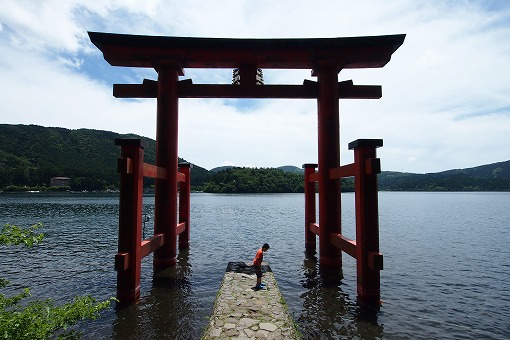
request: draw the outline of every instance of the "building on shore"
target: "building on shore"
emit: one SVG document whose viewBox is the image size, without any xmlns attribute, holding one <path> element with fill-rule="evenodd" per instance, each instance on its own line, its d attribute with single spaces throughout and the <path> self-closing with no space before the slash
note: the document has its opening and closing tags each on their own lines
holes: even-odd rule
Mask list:
<svg viewBox="0 0 510 340">
<path fill-rule="evenodd" d="M 50 180 L 50 186 L 63 187 L 68 187 L 70 186 L 71 178 L 67 177 L 52 177 Z"/>
</svg>

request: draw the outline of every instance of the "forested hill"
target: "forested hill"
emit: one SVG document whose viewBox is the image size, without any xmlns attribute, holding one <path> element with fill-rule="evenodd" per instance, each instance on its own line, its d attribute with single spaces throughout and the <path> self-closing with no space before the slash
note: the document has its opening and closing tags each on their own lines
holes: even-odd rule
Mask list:
<svg viewBox="0 0 510 340">
<path fill-rule="evenodd" d="M 117 159 L 120 155 L 120 147 L 114 145 L 115 138 L 140 138 L 146 141 L 145 162 L 155 164 L 155 140 L 130 134 L 124 135 L 108 131 L 83 129 L 73 130 L 32 125 L 14 125 L 0 124 L 0 191 L 16 190 L 26 186 L 32 189 L 48 187 L 52 177 L 71 177 L 71 190 L 101 190 L 118 188 Z M 378 176 L 379 189 L 385 191 L 510 191 L 510 160 L 466 169 L 451 170 L 437 173 L 419 174 L 384 171 Z M 247 193 L 266 192 L 303 192 L 303 171 L 292 166 L 283 166 L 277 169 L 265 168 L 238 168 L 226 167 L 213 169 L 209 171 L 195 164 L 192 170 L 191 181 L 193 189 L 211 192 Z M 343 180 L 342 189 L 346 191 L 353 191 L 352 179 Z M 154 180 L 146 179 L 143 186 L 150 187 Z"/>
<path fill-rule="evenodd" d="M 120 147 L 114 144 L 115 138 L 140 138 L 146 141 L 147 146 L 144 152 L 145 162 L 155 164 L 155 140 L 130 134 L 125 135 L 107 131 L 85 129 L 71 130 L 63 128 L 45 127 L 34 125 L 14 125 L 0 124 L 0 190 L 10 186 L 18 187 L 23 186 L 34 187 L 41 186 L 48 186 L 51 177 L 71 177 L 71 190 L 103 190 L 109 188 L 114 189 L 118 187 L 117 160 L 120 155 Z M 202 182 L 207 179 L 208 171 L 195 165 L 193 171 L 192 182 Z M 149 186 L 151 181 L 147 180 Z"/>
<path fill-rule="evenodd" d="M 419 174 L 384 171 L 378 175 L 378 185 L 380 191 L 510 191 L 510 161 L 506 161 L 472 168 L 446 171 L 437 173 Z M 272 169 L 229 168 L 220 170 L 214 174 L 209 182 L 204 185 L 203 190 L 207 192 L 222 193 L 246 193 L 269 192 L 304 192 L 303 175 L 292 171 L 285 172 L 284 168 Z M 342 191 L 349 192 L 354 190 L 354 184 L 352 178 L 342 179 Z"/>
<path fill-rule="evenodd" d="M 436 173 L 419 174 L 383 171 L 378 177 L 379 190 L 386 191 L 510 191 L 510 160 L 508 161 L 495 163 L 471 168 L 450 170 Z"/>
</svg>

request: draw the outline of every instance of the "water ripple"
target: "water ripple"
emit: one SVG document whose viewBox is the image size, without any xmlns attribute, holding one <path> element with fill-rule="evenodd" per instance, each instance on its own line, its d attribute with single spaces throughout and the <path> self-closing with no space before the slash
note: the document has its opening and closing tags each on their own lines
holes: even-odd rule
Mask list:
<svg viewBox="0 0 510 340">
<path fill-rule="evenodd" d="M 377 310 L 361 308 L 356 304 L 356 262 L 347 255 L 343 256 L 342 272 L 326 273 L 317 266 L 317 257 L 305 255 L 303 230 L 304 200 L 302 195 L 289 194 L 267 195 L 227 195 L 193 194 L 191 205 L 191 249 L 179 253 L 178 264 L 164 280 L 153 278 L 151 255 L 142 261 L 142 297 L 139 303 L 121 310 L 110 310 L 99 320 L 79 325 L 86 339 L 106 338 L 117 339 L 159 338 L 178 339 L 199 338 L 206 325 L 227 264 L 231 261 L 251 261 L 257 248 L 267 241 L 272 247 L 264 256 L 269 261 L 292 316 L 306 339 L 352 338 L 357 339 L 443 338 L 486 339 L 510 338 L 510 296 L 504 292 L 510 279 L 508 211 L 510 193 L 380 193 L 380 240 L 386 268 L 381 272 L 382 307 Z M 113 257 L 116 252 L 118 228 L 118 198 L 113 195 L 2 195 L 0 199 L 0 223 L 12 223 L 26 226 L 39 221 L 44 223 L 45 240 L 41 245 L 31 249 L 0 247 L 0 272 L 13 283 L 4 292 L 11 294 L 28 284 L 36 297 L 51 297 L 59 301 L 67 301 L 77 294 L 91 294 L 103 300 L 115 295 L 116 274 L 113 268 Z M 354 238 L 354 194 L 342 194 L 342 228 L 347 237 Z M 144 210 L 153 220 L 154 198 L 148 195 L 144 200 Z M 152 227 L 149 221 L 146 231 Z"/>
</svg>

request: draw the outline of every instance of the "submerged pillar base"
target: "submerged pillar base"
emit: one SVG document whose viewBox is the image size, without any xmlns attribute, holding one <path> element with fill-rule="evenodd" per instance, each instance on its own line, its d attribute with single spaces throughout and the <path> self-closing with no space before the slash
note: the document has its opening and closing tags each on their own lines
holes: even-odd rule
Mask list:
<svg viewBox="0 0 510 340">
<path fill-rule="evenodd" d="M 140 292 L 140 285 L 133 290 L 134 289 L 126 289 L 118 288 L 116 297 L 118 301 L 118 304 L 122 306 L 130 305 L 131 304 L 139 301 L 141 293 Z"/>
<path fill-rule="evenodd" d="M 168 259 L 154 259 L 153 264 L 153 268 L 157 270 L 165 269 L 166 268 L 173 267 L 176 265 L 177 261 L 176 257 Z"/>
<path fill-rule="evenodd" d="M 335 268 L 341 268 L 342 266 L 342 262 L 341 258 L 335 258 L 321 257 L 320 255 L 319 260 L 319 265 L 321 266 Z"/>
</svg>

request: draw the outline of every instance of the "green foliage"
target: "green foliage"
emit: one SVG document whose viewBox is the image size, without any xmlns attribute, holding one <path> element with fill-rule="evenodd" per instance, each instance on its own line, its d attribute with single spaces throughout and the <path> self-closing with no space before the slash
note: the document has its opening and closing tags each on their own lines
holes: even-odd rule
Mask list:
<svg viewBox="0 0 510 340">
<path fill-rule="evenodd" d="M 459 170 L 452 170 L 438 173 L 418 174 L 394 172 L 382 172 L 378 177 L 379 189 L 385 191 L 510 191 L 510 177 L 502 168 L 510 169 L 510 161 L 506 162 L 498 163 L 475 168 Z"/>
<path fill-rule="evenodd" d="M 111 300 L 99 302 L 89 295 L 75 297 L 73 301 L 59 306 L 55 305 L 52 299 L 31 301 L 21 306 L 21 302 L 30 296 L 30 288 L 25 288 L 21 292 L 10 297 L 0 294 L 0 338 L 9 339 L 47 339 L 56 337 L 60 339 L 72 339 L 79 338 L 80 334 L 75 330 L 67 330 L 71 326 L 81 320 L 89 319 L 94 320 L 99 317 L 101 311 L 109 308 Z M 40 222 L 30 227 L 24 228 L 7 224 L 1 228 L 0 239 L 0 245 L 24 245 L 28 247 L 35 245 L 42 241 L 44 235 L 36 232 L 43 227 Z M 4 288 L 10 283 L 6 280 L 0 278 L 0 288 Z"/>
<path fill-rule="evenodd" d="M 110 306 L 110 301 L 98 302 L 93 298 L 89 296 L 83 296 L 77 297 L 71 302 L 56 307 L 52 300 L 36 301 L 28 303 L 25 307 L 21 307 L 17 304 L 29 295 L 29 290 L 25 289 L 23 292 L 12 298 L 6 298 L 0 294 L 0 337 L 7 339 L 47 339 L 56 336 L 61 339 L 79 338 L 79 334 L 75 330 L 67 331 L 68 327 L 74 324 L 78 321 L 87 319 L 94 320 L 100 316 L 100 312 Z"/>
<path fill-rule="evenodd" d="M 71 187 L 59 190 L 90 191 L 118 188 L 119 178 L 117 171 L 117 160 L 120 155 L 120 147 L 114 144 L 115 138 L 141 138 L 147 145 L 144 151 L 145 163 L 155 164 L 155 140 L 131 134 L 122 135 L 113 132 L 85 129 L 72 130 L 61 128 L 49 128 L 33 125 L 18 125 L 0 124 L 0 188 L 4 191 L 34 191 L 56 190 L 48 186 L 51 177 L 62 176 L 71 177 Z M 433 174 L 413 174 L 394 172 L 383 172 L 378 177 L 379 189 L 391 191 L 510 191 L 510 161 L 506 161 L 472 168 L 451 170 Z M 231 167 L 220 167 L 210 171 L 195 165 L 191 171 L 191 184 L 193 191 L 202 190 L 208 192 L 302 192 L 302 183 L 298 184 L 299 180 L 287 174 L 292 172 L 297 176 L 303 175 L 301 169 L 290 166 L 280 167 L 284 170 L 285 178 L 280 174 L 263 172 L 270 169 L 254 169 L 256 173 L 237 174 L 239 179 L 219 174 Z M 342 191 L 353 191 L 352 179 L 342 179 Z M 144 187 L 149 188 L 154 185 L 154 179 L 144 179 Z"/>
<path fill-rule="evenodd" d="M 268 168 L 233 168 L 221 171 L 213 175 L 210 181 L 204 184 L 203 190 L 206 192 L 217 193 L 293 193 L 304 192 L 304 180 L 302 174 L 291 173 L 287 173 L 280 169 Z"/>
<path fill-rule="evenodd" d="M 203 187 L 203 192 L 216 193 L 304 193 L 304 174 L 291 169 L 293 171 L 285 171 L 280 168 L 240 168 L 230 167 L 213 174 L 209 182 L 205 183 Z M 354 191 L 354 181 L 350 178 L 342 179 L 341 192 L 350 192 Z"/>
<path fill-rule="evenodd" d="M 123 135 L 108 131 L 84 129 L 72 130 L 61 128 L 45 127 L 34 125 L 18 125 L 0 124 L 0 189 L 8 187 L 12 190 L 25 187 L 30 188 L 43 187 L 48 185 L 51 177 L 65 176 L 71 178 L 71 190 L 78 191 L 86 190 L 91 191 L 112 188 L 118 188 L 119 180 L 117 169 L 117 160 L 120 156 L 120 147 L 114 144 L 115 138 L 140 138 L 148 144 L 144 150 L 144 161 L 151 164 L 155 164 L 155 140 L 131 134 Z M 195 165 L 192 170 L 191 185 L 200 185 L 208 179 L 209 171 Z M 148 178 L 144 183 L 145 187 L 149 187 L 154 184 L 154 180 Z"/>
<path fill-rule="evenodd" d="M 1 227 L 0 238 L 0 245 L 24 245 L 28 247 L 35 245 L 41 242 L 45 235 L 36 232 L 36 231 L 44 226 L 39 222 L 27 228 L 21 228 L 21 227 L 9 224 L 6 224 Z"/>
</svg>

